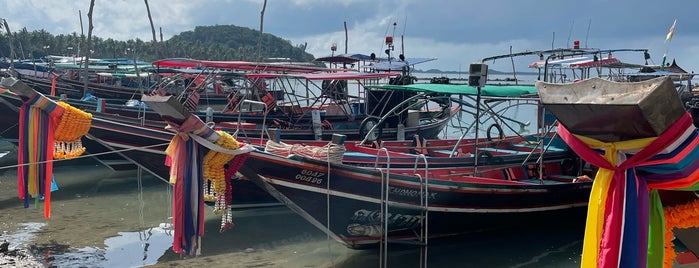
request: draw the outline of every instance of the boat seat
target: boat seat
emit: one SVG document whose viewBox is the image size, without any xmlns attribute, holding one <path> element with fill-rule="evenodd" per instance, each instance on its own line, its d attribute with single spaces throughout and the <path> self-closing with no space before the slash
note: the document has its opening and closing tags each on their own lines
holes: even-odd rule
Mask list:
<svg viewBox="0 0 699 268">
<path fill-rule="evenodd" d="M 410 151 L 411 153 L 427 155 L 430 155 L 430 151 L 427 144 L 429 142 L 424 138 L 417 134 L 416 133 L 413 137 L 413 141 L 412 145 L 413 147 Z"/>
<path fill-rule="evenodd" d="M 536 148 L 540 148 L 542 146 L 534 144 L 513 143 L 512 143 L 511 146 L 521 148 L 526 148 L 529 150 Z M 547 148 L 548 151 L 562 152 L 567 150 L 568 149 L 558 147 L 554 145 L 552 145 Z"/>
<path fill-rule="evenodd" d="M 526 171 L 524 167 L 519 166 L 517 167 L 512 167 L 503 169 L 502 172 L 505 174 L 502 176 L 508 180 L 520 180 L 527 179 L 528 177 Z"/>
<path fill-rule="evenodd" d="M 238 128 L 238 122 L 219 122 L 218 125 L 221 128 L 225 128 L 231 130 L 239 129 Z M 255 129 L 257 128 L 257 124 L 253 123 L 241 122 L 240 124 L 240 128 L 243 129 Z"/>
<path fill-rule="evenodd" d="M 517 155 L 528 154 L 529 154 L 529 152 L 523 151 L 514 150 L 495 148 L 489 148 L 485 147 L 487 148 L 477 148 L 482 151 L 487 151 L 493 153 L 513 154 Z"/>
<path fill-rule="evenodd" d="M 464 153 L 462 149 L 458 148 L 456 152 L 454 152 L 451 150 L 427 150 L 431 152 L 432 156 L 439 157 L 470 157 L 472 156 L 470 152 L 466 152 Z"/>
</svg>

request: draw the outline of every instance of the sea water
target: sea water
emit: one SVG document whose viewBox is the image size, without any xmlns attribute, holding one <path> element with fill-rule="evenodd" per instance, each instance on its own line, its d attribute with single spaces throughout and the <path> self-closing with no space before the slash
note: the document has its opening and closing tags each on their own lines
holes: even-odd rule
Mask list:
<svg viewBox="0 0 699 268">
<path fill-rule="evenodd" d="M 57 267 L 311 267 L 376 267 L 380 264 L 378 249 L 352 250 L 335 241 L 284 206 L 238 210 L 234 211 L 234 227 L 221 233 L 219 216 L 207 210 L 205 230 L 200 256 L 180 256 L 172 251 L 173 230 L 170 224 L 172 215 L 172 188 L 166 183 L 144 172 L 133 171 L 113 171 L 88 158 L 56 163 L 54 172 L 58 190 L 52 193 L 51 202 L 52 214 L 50 220 L 43 217 L 43 202 L 24 209 L 23 202 L 17 198 L 17 168 L 0 168 L 0 241 L 5 240 L 16 246 L 23 246 L 32 249 L 38 258 L 48 266 Z M 430 240 L 428 247 L 428 265 L 434 267 L 579 267 L 584 221 L 567 221 L 552 219 L 551 223 L 528 225 L 513 222 L 511 226 L 495 230 L 488 230 L 451 238 Z M 389 245 L 388 267 L 419 267 L 419 251 L 414 247 Z"/>
</svg>

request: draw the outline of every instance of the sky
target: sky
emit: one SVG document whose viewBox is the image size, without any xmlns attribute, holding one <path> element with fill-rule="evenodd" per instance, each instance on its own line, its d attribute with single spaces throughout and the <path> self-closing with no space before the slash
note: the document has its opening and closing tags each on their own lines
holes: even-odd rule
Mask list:
<svg viewBox="0 0 699 268">
<path fill-rule="evenodd" d="M 394 36 L 394 56 L 403 53 L 407 58 L 437 58 L 435 60 L 417 65 L 416 69 L 467 70 L 468 65 L 486 57 L 514 52 L 531 51 L 572 46 L 574 40 L 579 40 L 581 46 L 604 49 L 641 48 L 650 49 L 651 64 L 660 64 L 665 54 L 668 62 L 676 59 L 679 65 L 689 71 L 699 70 L 699 1 L 671 0 L 662 1 L 638 0 L 595 0 L 579 1 L 557 0 L 488 0 L 484 1 L 462 0 L 269 0 L 265 9 L 263 31 L 290 41 L 294 45 L 307 44 L 307 51 L 317 57 L 331 55 L 331 44 L 337 43 L 337 53 L 355 53 L 384 55 L 386 35 Z M 261 13 L 264 0 L 150 0 L 149 4 L 156 30 L 161 29 L 165 40 L 183 31 L 192 31 L 196 26 L 233 25 L 259 30 Z M 29 31 L 43 29 L 54 35 L 80 33 L 80 13 L 86 35 L 90 0 L 3 0 L 0 4 L 0 18 L 5 19 L 13 32 L 25 28 Z M 144 0 L 97 0 L 93 12 L 94 36 L 119 40 L 138 39 L 146 41 L 153 40 Z M 509 59 L 486 63 L 493 69 L 506 71 L 512 68 Z M 642 56 L 637 54 L 620 60 L 637 63 L 642 61 Z M 667 41 L 668 29 L 677 21 L 673 37 Z M 347 39 L 345 35 L 345 22 L 347 26 Z"/>
</svg>

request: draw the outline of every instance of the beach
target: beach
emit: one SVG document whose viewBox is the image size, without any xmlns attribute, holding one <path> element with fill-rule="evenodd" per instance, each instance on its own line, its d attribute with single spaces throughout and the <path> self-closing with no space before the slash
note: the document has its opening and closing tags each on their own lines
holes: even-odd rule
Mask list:
<svg viewBox="0 0 699 268">
<path fill-rule="evenodd" d="M 380 262 L 378 249 L 352 250 L 333 240 L 287 208 L 282 206 L 236 210 L 233 219 L 235 226 L 223 233 L 219 232 L 220 218 L 209 210 L 206 214 L 205 230 L 200 256 L 180 256 L 172 251 L 171 205 L 173 192 L 168 184 L 146 173 L 135 170 L 125 171 L 113 171 L 88 158 L 55 163 L 54 174 L 59 190 L 53 192 L 51 199 L 51 219 L 44 218 L 43 203 L 24 208 L 23 201 L 17 198 L 17 168 L 0 169 L 0 241 L 8 241 L 8 250 L 0 260 L 3 267 L 256 267 L 362 267 L 377 266 Z M 428 265 L 435 267 L 579 267 L 584 221 L 564 221 L 526 227 L 515 223 L 509 228 L 472 233 L 461 237 L 431 240 L 428 249 Z M 388 267 L 419 267 L 419 253 L 415 247 L 389 245 Z M 15 250 L 17 257 L 6 253 Z M 21 258 L 31 252 L 32 258 Z M 5 162 L 17 161 L 7 158 Z"/>
<path fill-rule="evenodd" d="M 23 201 L 17 198 L 17 168 L 8 168 L 0 171 L 0 210 L 2 214 L 0 241 L 7 241 L 9 250 L 2 254 L 1 266 L 30 267 L 38 266 L 75 267 L 140 267 L 144 266 L 163 267 L 181 266 L 238 267 L 327 267 L 324 263 L 351 251 L 333 241 L 327 241 L 325 235 L 311 226 L 307 226 L 304 221 L 283 206 L 236 211 L 234 221 L 237 226 L 223 233 L 219 233 L 220 217 L 208 210 L 201 256 L 183 257 L 172 252 L 171 203 L 171 192 L 168 184 L 147 174 L 136 171 L 112 171 L 89 159 L 56 162 L 54 174 L 59 190 L 52 193 L 52 213 L 50 219 L 44 219 L 43 203 L 36 208 L 32 202 L 29 208 L 24 208 Z M 337 248 L 336 252 L 322 258 L 308 258 L 308 254 L 325 255 L 320 251 Z M 297 250 L 299 242 L 307 244 L 306 250 Z M 288 229 L 288 225 L 306 227 L 305 229 Z"/>
</svg>

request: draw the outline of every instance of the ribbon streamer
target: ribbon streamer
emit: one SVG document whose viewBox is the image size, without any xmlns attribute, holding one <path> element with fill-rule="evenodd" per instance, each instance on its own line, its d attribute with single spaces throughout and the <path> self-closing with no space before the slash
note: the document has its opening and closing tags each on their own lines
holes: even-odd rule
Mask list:
<svg viewBox="0 0 699 268">
<path fill-rule="evenodd" d="M 600 168 L 595 178 L 589 201 L 581 267 L 662 267 L 663 263 L 664 222 L 662 204 L 657 192 L 658 189 L 682 190 L 696 185 L 699 178 L 695 165 L 699 165 L 699 158 L 690 156 L 699 155 L 699 136 L 690 116 L 687 112 L 658 137 L 647 138 L 615 142 L 605 142 L 571 133 L 562 125 L 557 129 L 561 138 L 584 160 Z"/>
</svg>

